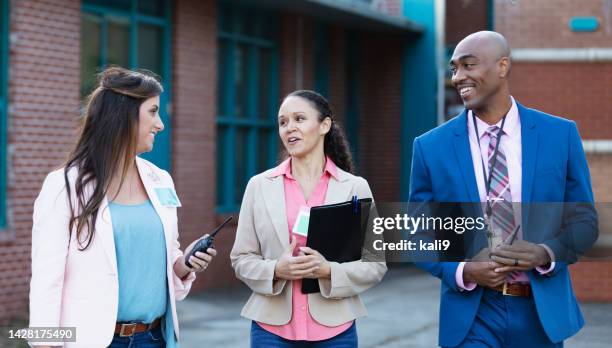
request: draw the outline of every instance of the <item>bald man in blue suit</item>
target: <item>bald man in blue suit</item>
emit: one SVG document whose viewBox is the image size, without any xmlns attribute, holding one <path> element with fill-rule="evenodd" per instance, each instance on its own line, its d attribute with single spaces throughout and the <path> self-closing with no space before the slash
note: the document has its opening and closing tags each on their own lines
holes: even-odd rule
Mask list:
<svg viewBox="0 0 612 348">
<path fill-rule="evenodd" d="M 416 138 L 414 142 L 409 201 L 414 202 L 478 202 L 493 201 L 499 207 L 518 202 L 593 202 L 589 170 L 575 122 L 521 106 L 510 94 L 508 81 L 511 65 L 509 47 L 504 37 L 498 33 L 486 31 L 472 34 L 458 44 L 451 59 L 452 80 L 466 108 L 464 112 L 442 125 Z M 512 244 L 490 249 L 486 246 L 469 262 L 418 263 L 420 267 L 442 280 L 441 289 L 439 344 L 444 347 L 470 348 L 475 347 L 562 347 L 564 340 L 578 332 L 584 322 L 572 288 L 567 265 L 576 259 L 569 256 L 563 239 L 581 239 L 580 251 L 586 251 L 597 238 L 597 217 L 594 209 L 587 209 L 569 223 L 555 225 L 554 238 L 540 240 L 530 235 L 521 236 Z M 514 229 L 514 216 L 509 214 L 507 229 Z"/>
</svg>

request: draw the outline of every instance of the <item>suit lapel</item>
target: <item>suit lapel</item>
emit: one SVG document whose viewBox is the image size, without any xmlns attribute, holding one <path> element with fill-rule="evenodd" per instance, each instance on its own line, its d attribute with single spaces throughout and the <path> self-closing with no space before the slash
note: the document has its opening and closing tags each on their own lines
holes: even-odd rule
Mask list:
<svg viewBox="0 0 612 348">
<path fill-rule="evenodd" d="M 454 147 L 459 169 L 461 173 L 468 195 L 467 200 L 460 195 L 458 202 L 481 202 L 476 179 L 467 126 L 468 118 L 466 109 L 455 121 L 454 131 L 455 135 L 454 140 Z M 483 233 L 473 234 L 473 239 L 468 242 L 471 247 L 469 252 L 471 256 L 478 250 L 487 245 L 486 235 Z M 464 213 L 467 216 L 482 216 L 483 212 L 479 204 L 464 204 Z"/>
<path fill-rule="evenodd" d="M 531 201 L 536 163 L 537 159 L 538 141 L 538 133 L 531 112 L 518 103 L 517 105 L 521 121 L 521 136 L 522 158 L 522 188 L 521 199 L 523 203 L 527 203 Z"/>
<path fill-rule="evenodd" d="M 532 200 L 533 186 L 538 148 L 538 133 L 533 119 L 532 112 L 521 105 L 517 102 L 517 106 L 521 121 L 521 137 L 522 159 L 522 173 L 521 212 L 523 239 L 528 240 L 530 239 L 529 233 L 531 229 L 527 228 L 528 224 L 530 211 L 529 204 Z"/>
<path fill-rule="evenodd" d="M 337 174 L 338 178 L 337 180 L 332 176 L 329 181 L 325 199 L 325 204 L 331 204 L 344 202 L 349 200 L 352 188 L 352 186 L 348 179 L 346 173 L 339 168 L 337 168 Z M 363 198 L 362 196 L 357 198 Z"/>
<path fill-rule="evenodd" d="M 284 180 L 283 175 L 273 177 L 268 177 L 263 181 L 262 186 L 264 201 L 266 209 L 274 227 L 274 229 L 283 247 L 289 247 L 289 237 L 288 224 L 286 214 L 285 203 Z"/>
<path fill-rule="evenodd" d="M 474 202 L 480 202 L 474 169 L 467 129 L 467 110 L 464 110 L 464 112 L 458 116 L 455 121 L 454 130 L 455 136 L 453 140 L 454 144 L 455 153 L 459 168 L 469 197 L 469 201 Z"/>
</svg>

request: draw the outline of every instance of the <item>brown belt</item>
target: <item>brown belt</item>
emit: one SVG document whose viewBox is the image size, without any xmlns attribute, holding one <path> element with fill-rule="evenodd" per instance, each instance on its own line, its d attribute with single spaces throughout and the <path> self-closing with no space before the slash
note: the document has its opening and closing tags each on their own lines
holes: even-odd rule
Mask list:
<svg viewBox="0 0 612 348">
<path fill-rule="evenodd" d="M 129 337 L 135 334 L 144 332 L 149 331 L 155 329 L 160 326 L 161 320 L 160 318 L 156 318 L 153 322 L 149 324 L 139 323 L 116 323 L 114 334 L 118 334 L 122 337 Z"/>
<path fill-rule="evenodd" d="M 514 296 L 526 297 L 530 297 L 532 292 L 529 284 L 515 283 L 504 283 L 504 284 L 491 289 L 501 292 L 503 295 Z"/>
</svg>

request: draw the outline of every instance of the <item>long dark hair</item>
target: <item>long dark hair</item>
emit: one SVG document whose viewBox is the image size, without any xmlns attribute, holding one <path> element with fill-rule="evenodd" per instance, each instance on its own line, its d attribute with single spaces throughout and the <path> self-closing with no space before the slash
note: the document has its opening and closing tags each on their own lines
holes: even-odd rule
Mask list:
<svg viewBox="0 0 612 348">
<path fill-rule="evenodd" d="M 161 94 L 164 90 L 154 75 L 144 71 L 132 71 L 118 67 L 110 67 L 99 74 L 99 86 L 87 97 L 79 137 L 76 145 L 69 155 L 64 168 L 64 176 L 71 212 L 69 223 L 69 234 L 75 226 L 79 250 L 87 249 L 93 239 L 98 210 L 107 192 L 111 179 L 121 167 L 120 186 L 123 184 L 129 164 L 136 154 L 137 135 L 139 122 L 139 108 L 144 101 Z M 71 189 L 68 178 L 68 172 L 74 166 L 77 170 L 77 177 L 74 186 L 78 207 L 74 208 L 71 196 Z M 93 192 L 87 192 L 87 200 L 85 191 L 88 184 L 93 184 Z"/>
<path fill-rule="evenodd" d="M 326 98 L 314 91 L 310 90 L 297 90 L 287 95 L 285 99 L 292 96 L 300 97 L 310 102 L 313 107 L 319 112 L 319 122 L 321 122 L 326 118 L 330 118 L 332 122 L 329 132 L 324 136 L 324 154 L 330 158 L 338 167 L 347 172 L 354 173 L 354 164 L 348 141 L 343 131 L 338 122 L 334 120 L 334 116 L 329 103 Z"/>
</svg>

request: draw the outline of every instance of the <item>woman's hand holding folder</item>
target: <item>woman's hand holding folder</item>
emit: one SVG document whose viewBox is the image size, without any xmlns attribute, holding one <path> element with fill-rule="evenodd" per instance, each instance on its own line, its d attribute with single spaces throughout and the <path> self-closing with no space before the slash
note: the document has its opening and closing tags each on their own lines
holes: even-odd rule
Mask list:
<svg viewBox="0 0 612 348">
<path fill-rule="evenodd" d="M 304 277 L 304 278 L 308 278 L 315 279 L 324 278 L 328 279 L 331 278 L 331 267 L 329 261 L 326 260 L 324 256 L 317 251 L 309 247 L 299 247 L 300 252 L 299 255 L 303 255 L 315 257 L 319 261 L 320 265 L 312 274 Z"/>
<path fill-rule="evenodd" d="M 297 244 L 297 240 L 294 236 L 290 245 L 283 253 L 276 263 L 274 274 L 275 279 L 296 280 L 306 278 L 318 278 L 330 273 L 330 268 L 329 264 L 321 254 L 309 248 L 304 247 L 300 248 L 300 252 L 297 256 L 293 256 Z"/>
</svg>

